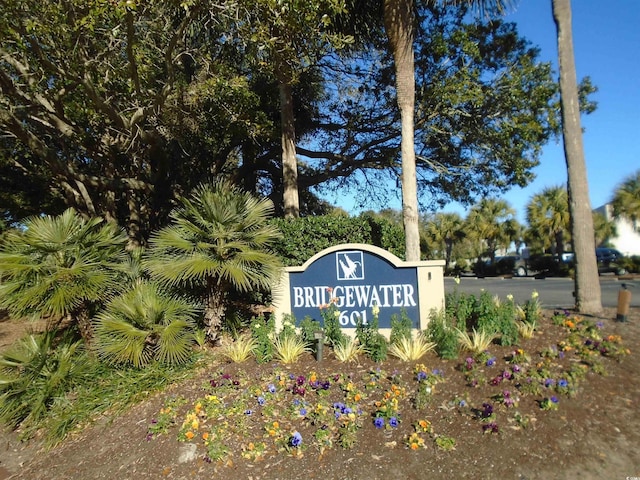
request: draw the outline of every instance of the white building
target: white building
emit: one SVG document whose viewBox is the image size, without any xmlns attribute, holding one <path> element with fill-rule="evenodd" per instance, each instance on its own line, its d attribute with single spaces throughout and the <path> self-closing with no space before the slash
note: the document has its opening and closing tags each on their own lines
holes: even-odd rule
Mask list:
<svg viewBox="0 0 640 480">
<path fill-rule="evenodd" d="M 595 211 L 603 214 L 608 221 L 613 221 L 616 227 L 617 235 L 609 239 L 609 243 L 616 249 L 620 251 L 624 256 L 640 255 L 640 224 L 637 222 L 633 223 L 625 219 L 617 219 L 613 217 L 611 204 L 606 204 L 595 209 Z"/>
</svg>

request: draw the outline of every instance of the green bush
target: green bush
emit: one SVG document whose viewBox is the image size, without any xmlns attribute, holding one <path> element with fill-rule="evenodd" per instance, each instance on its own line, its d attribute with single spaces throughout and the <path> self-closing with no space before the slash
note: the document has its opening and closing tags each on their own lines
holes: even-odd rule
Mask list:
<svg viewBox="0 0 640 480">
<path fill-rule="evenodd" d="M 471 322 L 475 311 L 476 299 L 473 295 L 458 292 L 454 290 L 454 292 L 446 294 L 445 299 L 445 313 L 447 318 L 452 319 L 452 326 L 461 330 L 465 330 L 471 327 Z"/>
<path fill-rule="evenodd" d="M 339 311 L 335 303 L 330 303 L 327 307 L 321 309 L 321 315 L 323 319 L 324 330 L 326 342 L 334 347 L 339 344 L 344 344 L 345 336 L 341 329 L 338 318 Z"/>
<path fill-rule="evenodd" d="M 396 314 L 392 315 L 391 320 L 391 328 L 389 344 L 393 344 L 397 343 L 405 339 L 411 339 L 412 337 L 413 322 L 407 315 L 405 310 L 403 309 L 400 316 Z"/>
<path fill-rule="evenodd" d="M 308 346 L 312 346 L 315 342 L 315 332 L 322 331 L 322 327 L 320 323 L 316 320 L 311 318 L 310 316 L 306 316 L 300 321 L 298 325 L 300 329 L 300 336 L 305 342 Z"/>
<path fill-rule="evenodd" d="M 459 349 L 457 331 L 455 327 L 455 319 L 446 315 L 446 310 L 433 310 L 430 314 L 430 320 L 426 330 L 426 334 L 428 339 L 436 344 L 435 350 L 438 355 L 445 359 L 455 359 L 458 357 Z"/>
<path fill-rule="evenodd" d="M 256 341 L 257 345 L 254 352 L 257 363 L 265 363 L 271 361 L 274 356 L 274 350 L 273 341 L 275 338 L 275 321 L 273 316 L 269 316 L 268 320 L 262 314 L 251 321 L 251 335 Z"/>
<path fill-rule="evenodd" d="M 94 344 L 100 358 L 111 364 L 129 364 L 141 368 L 155 360 L 169 364 L 183 364 L 188 362 L 193 350 L 193 345 L 195 341 L 196 319 L 201 309 L 196 305 L 184 299 L 164 292 L 159 285 L 144 281 L 138 283 L 130 290 L 112 299 L 93 321 L 95 332 Z"/>
<path fill-rule="evenodd" d="M 619 262 L 619 266 L 624 269 L 629 273 L 640 273 L 640 256 L 636 255 L 628 257 L 623 257 Z"/>
<path fill-rule="evenodd" d="M 364 214 L 358 217 L 350 217 L 330 215 L 285 219 L 280 218 L 270 220 L 283 234 L 283 238 L 273 248 L 275 253 L 280 256 L 284 264 L 288 266 L 301 265 L 314 255 L 323 250 L 332 246 L 348 243 L 360 243 L 374 245 L 389 251 L 400 258 L 404 258 L 404 233 L 401 226 L 396 225 L 388 220 L 368 214 Z"/>
<path fill-rule="evenodd" d="M 362 345 L 365 352 L 374 362 L 380 362 L 386 360 L 387 357 L 388 345 L 386 338 L 378 331 L 378 319 L 375 315 L 372 321 L 366 324 L 359 318 L 356 325 L 356 336 L 361 346 Z"/>
</svg>

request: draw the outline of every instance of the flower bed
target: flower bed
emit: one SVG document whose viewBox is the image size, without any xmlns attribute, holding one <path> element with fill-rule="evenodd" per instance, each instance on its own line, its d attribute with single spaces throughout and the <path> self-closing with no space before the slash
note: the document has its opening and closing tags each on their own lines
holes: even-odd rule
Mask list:
<svg viewBox="0 0 640 480">
<path fill-rule="evenodd" d="M 603 324 L 561 312 L 545 320 L 533 337 L 513 346 L 491 345 L 489 349 L 474 355 L 462 355 L 456 360 L 443 360 L 431 352 L 415 363 L 392 360 L 376 363 L 361 357 L 359 363 L 340 363 L 331 357 L 317 363 L 309 354 L 290 366 L 274 363 L 215 364 L 195 398 L 170 396 L 149 425 L 147 439 L 151 442 L 161 435 L 174 435 L 181 441 L 195 444 L 201 458 L 206 462 L 230 466 L 242 460 L 252 462 L 286 456 L 321 456 L 329 450 L 350 450 L 362 443 L 377 442 L 389 447 L 417 453 L 424 450 L 446 452 L 456 449 L 460 443 L 485 437 L 522 435 L 524 431 L 535 429 L 535 424 L 543 415 L 561 415 L 565 404 L 578 401 L 590 375 L 606 373 L 607 362 L 618 361 L 630 353 L 624 346 L 620 336 L 607 333 Z"/>
</svg>

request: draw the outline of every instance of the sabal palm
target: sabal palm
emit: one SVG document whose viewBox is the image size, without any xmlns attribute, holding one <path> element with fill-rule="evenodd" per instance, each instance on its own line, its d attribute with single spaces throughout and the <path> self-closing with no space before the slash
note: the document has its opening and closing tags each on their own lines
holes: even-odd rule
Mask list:
<svg viewBox="0 0 640 480">
<path fill-rule="evenodd" d="M 556 186 L 545 189 L 540 193 L 533 196 L 527 207 L 527 221 L 531 229 L 538 235 L 542 235 L 545 247 L 554 247 L 555 253 L 560 254 L 564 252 L 564 239 L 570 228 L 570 222 L 568 196 L 566 189 L 560 186 Z"/>
<path fill-rule="evenodd" d="M 158 285 L 148 282 L 140 282 L 130 290 L 111 300 L 103 311 L 98 314 L 94 320 L 95 330 L 95 347 L 100 357 L 110 363 L 119 364 L 128 363 L 140 368 L 154 360 L 165 363 L 174 364 L 182 363 L 188 359 L 194 343 L 194 333 L 198 308 L 184 299 L 164 294 Z"/>
<path fill-rule="evenodd" d="M 279 231 L 267 222 L 273 211 L 273 203 L 267 199 L 259 199 L 225 182 L 218 182 L 212 185 L 199 185 L 189 199 L 182 200 L 182 205 L 171 213 L 173 224 L 153 234 L 144 264 L 153 277 L 169 285 L 205 289 L 205 322 L 209 339 L 214 340 L 217 336 L 226 308 L 226 295 L 233 289 L 244 292 L 256 289 L 269 290 L 279 278 L 281 262 L 269 249 L 280 236 Z"/>
<path fill-rule="evenodd" d="M 612 203 L 614 216 L 629 219 L 637 230 L 638 226 L 638 220 L 640 220 L 640 169 L 636 173 L 628 177 L 615 191 Z"/>
<path fill-rule="evenodd" d="M 487 198 L 480 201 L 470 212 L 467 219 L 468 232 L 471 237 L 484 243 L 487 251 L 492 260 L 494 260 L 496 249 L 502 246 L 507 247 L 513 239 L 509 236 L 517 230 L 513 225 L 515 212 L 506 201 L 502 200 Z"/>
<path fill-rule="evenodd" d="M 598 313 L 602 310 L 601 291 L 596 260 L 593 222 L 591 208 L 580 118 L 580 106 L 574 55 L 571 19 L 571 0 L 552 0 L 552 9 L 557 31 L 558 59 L 560 75 L 561 111 L 563 139 L 568 178 L 569 210 L 571 217 L 571 230 L 575 264 L 575 293 L 576 307 L 579 312 L 589 314 Z"/>
<path fill-rule="evenodd" d="M 617 230 L 615 222 L 608 220 L 606 216 L 599 212 L 593 212 L 594 236 L 596 246 L 602 245 L 606 243 L 608 239 L 617 236 Z"/>
<path fill-rule="evenodd" d="M 448 269 L 451 259 L 452 250 L 454 243 L 464 237 L 463 220 L 457 213 L 438 213 L 426 224 L 426 233 L 432 242 L 438 245 L 445 253 L 445 268 Z"/>
<path fill-rule="evenodd" d="M 104 222 L 98 218 L 84 220 L 71 208 L 58 216 L 33 217 L 25 222 L 23 231 L 15 229 L 7 232 L 0 250 L 0 306 L 7 309 L 14 318 L 30 317 L 47 318 L 55 325 L 65 317 L 77 323 L 86 344 L 91 344 L 92 331 L 89 315 L 91 306 L 104 300 L 119 287 L 118 271 L 125 255 L 127 238 L 123 231 L 113 224 Z"/>
</svg>

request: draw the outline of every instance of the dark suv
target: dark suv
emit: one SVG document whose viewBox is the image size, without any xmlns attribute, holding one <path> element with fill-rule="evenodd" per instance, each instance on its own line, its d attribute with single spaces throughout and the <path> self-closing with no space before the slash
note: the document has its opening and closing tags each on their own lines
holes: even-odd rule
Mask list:
<svg viewBox="0 0 640 480">
<path fill-rule="evenodd" d="M 518 255 L 511 255 L 507 256 L 501 256 L 495 257 L 495 261 L 491 264 L 490 260 L 478 261 L 475 267 L 475 274 L 479 277 L 501 275 L 527 276 L 528 272 L 527 264 L 525 259 Z"/>
<path fill-rule="evenodd" d="M 620 261 L 625 257 L 617 250 L 612 248 L 600 247 L 602 248 L 596 248 L 596 256 L 599 273 L 605 273 L 612 272 L 622 276 L 627 271 L 620 265 Z"/>
</svg>

